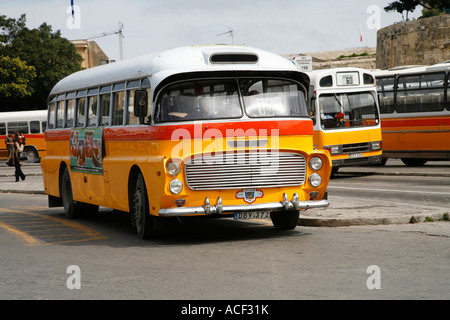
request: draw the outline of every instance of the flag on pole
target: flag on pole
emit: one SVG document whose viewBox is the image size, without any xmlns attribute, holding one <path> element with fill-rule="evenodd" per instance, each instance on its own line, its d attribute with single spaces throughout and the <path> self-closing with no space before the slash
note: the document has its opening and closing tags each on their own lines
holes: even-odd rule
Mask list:
<svg viewBox="0 0 450 320">
<path fill-rule="evenodd" d="M 360 41 L 362 44 L 363 39 L 362 30 L 361 31 L 361 26 L 359 27 L 360 31 L 359 29 L 360 33 Z"/>
<path fill-rule="evenodd" d="M 74 5 L 73 0 L 71 0 L 71 10 L 73 22 L 75 20 L 74 15 Z"/>
</svg>

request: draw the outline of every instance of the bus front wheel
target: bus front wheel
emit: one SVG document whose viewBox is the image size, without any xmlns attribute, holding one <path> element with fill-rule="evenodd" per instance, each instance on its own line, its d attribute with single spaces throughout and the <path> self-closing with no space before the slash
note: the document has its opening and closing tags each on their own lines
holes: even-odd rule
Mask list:
<svg viewBox="0 0 450 320">
<path fill-rule="evenodd" d="M 132 202 L 132 208 L 131 213 L 135 223 L 138 235 L 142 239 L 148 239 L 155 238 L 159 233 L 159 218 L 154 216 L 150 215 L 149 210 L 149 205 L 147 191 L 144 179 L 141 173 L 137 176 Z"/>
<path fill-rule="evenodd" d="M 271 212 L 270 215 L 273 224 L 276 229 L 281 230 L 290 230 L 296 228 L 297 225 L 299 220 L 299 211 L 297 210 L 291 210 L 293 211 L 279 212 Z"/>
</svg>

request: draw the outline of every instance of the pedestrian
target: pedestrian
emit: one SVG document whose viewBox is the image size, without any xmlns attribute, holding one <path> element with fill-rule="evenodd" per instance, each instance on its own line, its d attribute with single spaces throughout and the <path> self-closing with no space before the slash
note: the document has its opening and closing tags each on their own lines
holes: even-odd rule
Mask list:
<svg viewBox="0 0 450 320">
<path fill-rule="evenodd" d="M 9 133 L 5 138 L 5 143 L 8 151 L 8 155 L 6 163 L 8 166 L 12 166 L 13 165 L 11 160 L 12 160 L 13 151 L 14 147 L 14 137 L 12 133 Z"/>
<path fill-rule="evenodd" d="M 25 139 L 22 134 L 18 131 L 17 132 L 14 139 L 14 147 L 12 160 L 15 167 L 15 174 L 16 182 L 20 181 L 19 180 L 19 176 L 22 180 L 25 180 L 26 176 L 21 170 L 20 155 L 23 151 L 24 149 Z"/>
</svg>

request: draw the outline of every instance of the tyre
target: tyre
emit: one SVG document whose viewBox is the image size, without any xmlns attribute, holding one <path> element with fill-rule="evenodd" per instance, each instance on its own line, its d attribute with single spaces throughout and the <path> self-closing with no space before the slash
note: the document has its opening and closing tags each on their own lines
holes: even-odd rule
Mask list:
<svg viewBox="0 0 450 320">
<path fill-rule="evenodd" d="M 298 223 L 299 219 L 299 214 L 300 212 L 296 210 L 291 210 L 293 211 L 279 212 L 271 212 L 270 215 L 273 224 L 276 229 L 281 230 L 288 230 L 295 229 Z"/>
<path fill-rule="evenodd" d="M 405 165 L 410 166 L 422 166 L 429 161 L 425 159 L 413 158 L 401 158 L 401 160 Z"/>
<path fill-rule="evenodd" d="M 25 150 L 28 159 L 24 162 L 30 163 L 34 163 L 39 162 L 39 157 L 37 151 L 33 148 L 31 147 L 27 148 L 26 146 L 24 152 Z"/>
<path fill-rule="evenodd" d="M 69 219 L 75 219 L 83 217 L 89 215 L 94 215 L 98 213 L 99 206 L 75 201 L 73 199 L 72 189 L 69 171 L 67 168 L 65 168 L 61 179 L 60 189 L 60 193 L 62 200 L 63 205 L 65 214 Z"/>
<path fill-rule="evenodd" d="M 63 205 L 65 214 L 69 219 L 73 219 L 77 218 L 81 215 L 80 214 L 78 210 L 76 210 L 76 205 L 74 201 L 73 200 L 72 188 L 71 183 L 69 172 L 67 168 L 65 168 L 61 179 L 60 189 L 60 193 L 62 200 Z"/>
<path fill-rule="evenodd" d="M 142 174 L 139 174 L 137 178 L 134 190 L 131 201 L 132 206 L 131 211 L 131 216 L 135 223 L 136 228 L 138 235 L 141 239 L 149 239 L 157 237 L 159 234 L 159 218 L 154 216 L 150 215 L 149 210 L 149 206 L 147 190 L 145 184 Z"/>
</svg>

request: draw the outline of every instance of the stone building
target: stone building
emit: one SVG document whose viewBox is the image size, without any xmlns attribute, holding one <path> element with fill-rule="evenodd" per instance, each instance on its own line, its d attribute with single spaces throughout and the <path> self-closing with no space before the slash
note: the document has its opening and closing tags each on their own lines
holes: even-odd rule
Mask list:
<svg viewBox="0 0 450 320">
<path fill-rule="evenodd" d="M 86 69 L 101 65 L 106 64 L 110 62 L 109 58 L 103 51 L 95 41 L 83 40 L 73 40 L 71 41 L 76 47 L 78 55 L 79 53 L 83 58 L 82 67 Z"/>
<path fill-rule="evenodd" d="M 376 65 L 377 69 L 387 69 L 399 66 L 412 65 L 430 65 L 450 60 L 450 15 L 446 14 L 442 14 L 437 16 L 398 23 L 379 30 L 377 34 Z"/>
</svg>

